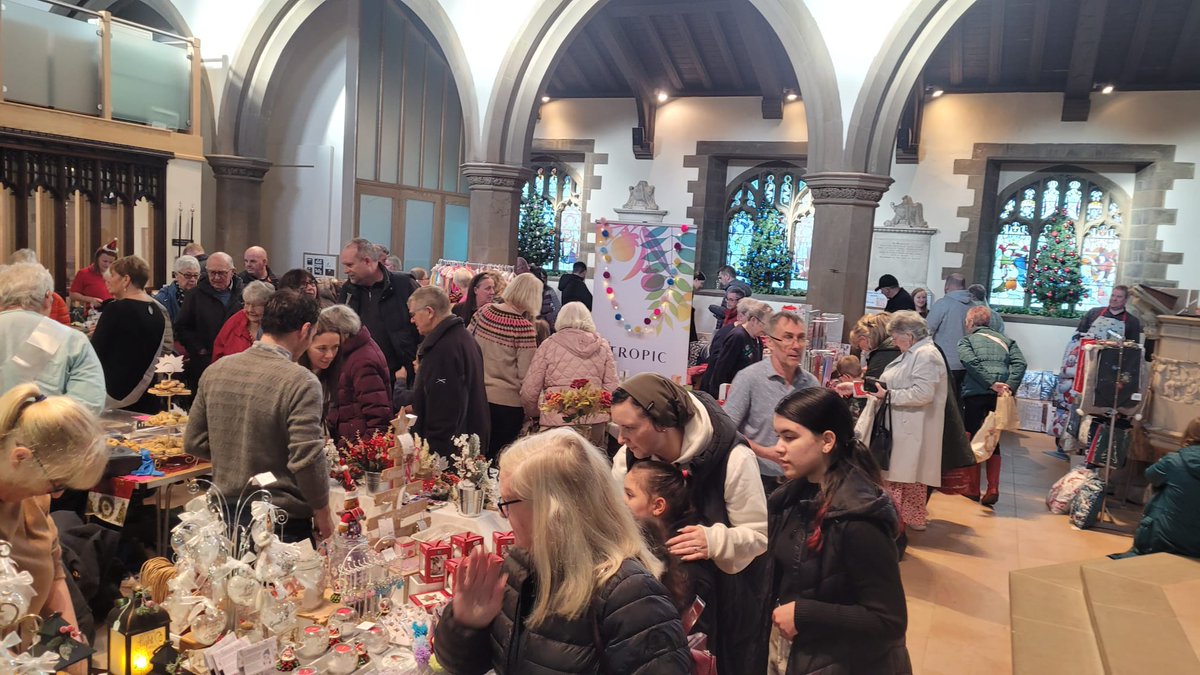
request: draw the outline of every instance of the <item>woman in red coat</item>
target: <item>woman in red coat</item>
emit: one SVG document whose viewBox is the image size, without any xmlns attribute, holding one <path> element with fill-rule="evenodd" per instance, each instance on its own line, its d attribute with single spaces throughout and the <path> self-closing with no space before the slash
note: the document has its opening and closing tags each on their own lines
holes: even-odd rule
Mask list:
<svg viewBox="0 0 1200 675">
<path fill-rule="evenodd" d="M 393 418 L 391 380 L 385 356 L 355 312 L 345 305 L 334 305 L 322 311 L 319 319 L 318 332 L 334 331 L 342 335 L 342 344 L 332 368 L 329 394 L 330 399 L 326 422 L 334 440 L 354 442 L 359 435 L 367 439 L 376 431 L 386 433 Z"/>
<path fill-rule="evenodd" d="M 266 304 L 274 291 L 274 287 L 266 282 L 254 281 L 247 285 L 242 292 L 243 308 L 231 316 L 222 327 L 214 342 L 211 362 L 216 363 L 222 357 L 243 352 L 251 347 L 261 334 L 261 324 Z"/>
</svg>

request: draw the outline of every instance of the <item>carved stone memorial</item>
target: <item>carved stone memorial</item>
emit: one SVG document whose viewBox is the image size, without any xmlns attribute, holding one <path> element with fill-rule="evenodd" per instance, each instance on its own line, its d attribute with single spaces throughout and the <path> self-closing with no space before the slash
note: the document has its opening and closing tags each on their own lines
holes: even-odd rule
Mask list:
<svg viewBox="0 0 1200 675">
<path fill-rule="evenodd" d="M 923 216 L 923 205 L 906 194 L 899 203 L 891 203 L 894 213 L 893 217 L 874 229 L 869 279 L 872 283 L 884 274 L 891 274 L 897 277 L 903 287 L 910 291 L 917 287 L 927 287 L 931 239 L 938 230 L 929 228 Z"/>
<path fill-rule="evenodd" d="M 633 223 L 662 223 L 668 211 L 659 209 L 654 197 L 655 187 L 644 180 L 640 180 L 636 185 L 629 187 L 630 195 L 623 207 L 614 209 L 620 222 Z"/>
</svg>

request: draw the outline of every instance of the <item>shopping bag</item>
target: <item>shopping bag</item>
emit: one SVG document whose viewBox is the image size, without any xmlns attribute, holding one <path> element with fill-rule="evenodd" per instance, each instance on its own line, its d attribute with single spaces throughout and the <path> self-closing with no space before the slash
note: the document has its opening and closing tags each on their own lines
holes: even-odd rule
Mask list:
<svg viewBox="0 0 1200 675">
<path fill-rule="evenodd" d="M 941 478 L 941 484 L 937 489 L 940 493 L 951 495 L 978 494 L 979 476 L 977 465 L 965 467 L 960 467 L 943 471 Z M 972 481 L 975 485 L 972 490 Z"/>
<path fill-rule="evenodd" d="M 888 397 L 885 396 L 874 418 L 871 429 L 870 441 L 868 445 L 871 453 L 875 458 L 881 469 L 887 471 L 890 467 L 890 459 L 892 451 L 892 428 L 890 404 Z"/>
<path fill-rule="evenodd" d="M 979 429 L 971 439 L 971 448 L 978 464 L 988 460 L 993 454 L 998 445 L 1001 431 L 997 426 L 998 412 L 991 412 L 987 416 Z M 1011 401 L 1011 397 L 1006 397 Z"/>
<path fill-rule="evenodd" d="M 1020 420 L 1015 398 L 1011 395 L 1002 395 L 997 398 L 995 413 L 993 413 L 996 417 L 995 425 L 998 430 L 1003 431 L 1018 431 L 1020 427 Z"/>
</svg>

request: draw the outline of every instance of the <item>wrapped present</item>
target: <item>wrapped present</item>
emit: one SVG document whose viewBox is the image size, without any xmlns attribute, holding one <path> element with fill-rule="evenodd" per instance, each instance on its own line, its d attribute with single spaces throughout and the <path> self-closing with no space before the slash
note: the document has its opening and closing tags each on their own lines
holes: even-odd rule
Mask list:
<svg viewBox="0 0 1200 675">
<path fill-rule="evenodd" d="M 502 557 L 507 556 L 508 550 L 514 544 L 515 538 L 513 532 L 493 532 L 493 553 Z"/>
<path fill-rule="evenodd" d="M 451 557 L 451 545 L 442 540 L 430 542 L 420 542 L 419 547 L 419 553 L 421 564 L 419 573 L 423 582 L 442 582 L 445 577 L 445 564 Z"/>
<path fill-rule="evenodd" d="M 484 545 L 484 539 L 480 536 L 474 533 L 468 532 L 465 532 L 451 536 L 451 545 L 452 553 L 455 557 L 462 558 L 468 557 L 473 550 L 477 547 L 482 548 Z"/>
<path fill-rule="evenodd" d="M 439 590 L 410 596 L 410 602 L 424 610 L 431 613 L 438 607 L 446 604 L 450 602 L 451 596 L 443 590 Z"/>
<path fill-rule="evenodd" d="M 454 585 L 455 573 L 463 561 L 463 558 L 457 558 L 447 561 L 446 566 L 444 588 L 449 594 L 454 595 Z"/>
</svg>

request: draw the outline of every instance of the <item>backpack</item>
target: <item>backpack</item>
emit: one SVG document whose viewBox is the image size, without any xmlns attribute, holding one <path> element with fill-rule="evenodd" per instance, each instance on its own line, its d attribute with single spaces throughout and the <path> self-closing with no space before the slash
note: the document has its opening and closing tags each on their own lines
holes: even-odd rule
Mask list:
<svg viewBox="0 0 1200 675">
<path fill-rule="evenodd" d="M 1062 515 L 1068 513 L 1073 499 L 1084 482 L 1097 475 L 1095 471 L 1081 467 L 1072 470 L 1057 480 L 1051 487 L 1046 499 L 1046 505 L 1051 513 Z"/>
<path fill-rule="evenodd" d="M 1070 505 L 1070 516 L 1071 524 L 1080 529 L 1087 529 L 1095 525 L 1100 513 L 1106 487 L 1104 481 L 1098 476 L 1091 476 L 1085 480 L 1079 488 Z"/>
</svg>

